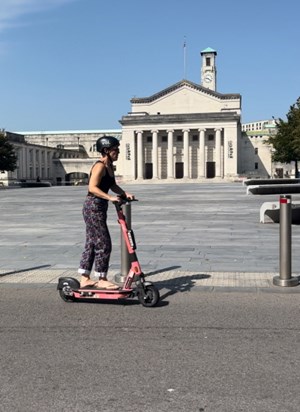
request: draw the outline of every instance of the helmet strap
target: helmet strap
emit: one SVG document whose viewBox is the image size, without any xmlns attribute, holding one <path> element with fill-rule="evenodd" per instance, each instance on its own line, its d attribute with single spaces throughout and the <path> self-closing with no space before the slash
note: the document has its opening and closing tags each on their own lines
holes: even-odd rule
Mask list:
<svg viewBox="0 0 300 412">
<path fill-rule="evenodd" d="M 107 156 L 111 165 L 113 162 L 109 153 L 108 152 Z"/>
<path fill-rule="evenodd" d="M 106 147 L 103 151 L 102 156 L 106 156 L 108 159 L 111 165 L 113 162 L 110 155 L 108 147 L 107 149 Z"/>
</svg>

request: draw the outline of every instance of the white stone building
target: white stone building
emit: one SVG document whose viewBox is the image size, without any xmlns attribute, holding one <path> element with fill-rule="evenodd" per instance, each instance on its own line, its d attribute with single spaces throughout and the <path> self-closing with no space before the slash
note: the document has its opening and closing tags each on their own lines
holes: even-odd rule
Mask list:
<svg viewBox="0 0 300 412">
<path fill-rule="evenodd" d="M 242 124 L 241 144 L 238 159 L 238 167 L 240 175 L 243 175 L 248 178 L 282 178 L 295 177 L 295 165 L 293 161 L 289 164 L 284 164 L 277 162 L 272 162 L 272 155 L 273 149 L 271 145 L 267 143 L 270 136 L 276 134 L 276 119 L 270 120 L 263 120 Z"/>
<path fill-rule="evenodd" d="M 14 150 L 17 156 L 17 167 L 14 172 L 0 171 L 0 179 L 1 185 L 7 186 L 16 182 L 27 180 L 29 181 L 44 180 L 48 180 L 52 178 L 53 170 L 53 162 L 54 150 L 43 146 L 28 144 L 25 140 L 24 136 L 15 133 L 5 132 L 5 136 L 14 147 Z"/>
<path fill-rule="evenodd" d="M 216 63 L 216 51 L 209 48 L 202 51 L 201 85 L 187 80 L 183 80 L 149 97 L 131 99 L 132 108 L 130 113 L 121 118 L 122 130 L 121 152 L 124 156 L 122 174 L 125 180 L 140 180 L 147 179 L 160 180 L 189 179 L 226 178 L 230 179 L 238 177 L 238 154 L 241 131 L 240 117 L 241 113 L 241 96 L 237 94 L 221 94 L 216 91 L 217 76 Z"/>
<path fill-rule="evenodd" d="M 8 186 L 25 182 L 48 182 L 52 184 L 64 184 L 72 183 L 72 179 L 76 179 L 76 171 L 79 171 L 81 177 L 81 168 L 80 164 L 84 161 L 86 157 L 85 153 L 77 149 L 72 149 L 66 150 L 60 145 L 57 147 L 49 146 L 37 140 L 33 143 L 28 142 L 23 135 L 9 132 L 5 132 L 5 136 L 13 146 L 17 157 L 17 167 L 13 172 L 9 171 L 0 171 L 0 186 Z M 69 165 L 69 173 L 67 165 Z"/>
<path fill-rule="evenodd" d="M 52 180 L 54 184 L 58 184 L 82 182 L 87 183 L 90 170 L 93 164 L 100 155 L 96 150 L 96 142 L 99 137 L 106 135 L 112 135 L 121 140 L 121 130 L 117 130 L 81 130 L 59 131 L 23 132 L 27 143 L 33 144 L 44 145 L 55 150 L 56 154 L 53 159 L 53 165 L 54 167 Z M 121 161 L 115 164 L 115 172 L 118 177 L 121 173 Z"/>
</svg>

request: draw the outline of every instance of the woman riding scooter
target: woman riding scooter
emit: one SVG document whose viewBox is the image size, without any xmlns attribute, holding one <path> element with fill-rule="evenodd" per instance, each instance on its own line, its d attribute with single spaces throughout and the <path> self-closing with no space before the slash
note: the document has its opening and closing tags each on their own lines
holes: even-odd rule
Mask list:
<svg viewBox="0 0 300 412">
<path fill-rule="evenodd" d="M 103 136 L 96 141 L 96 150 L 101 154 L 101 158 L 94 164 L 91 170 L 88 189 L 88 193 L 83 206 L 83 215 L 86 226 L 86 241 L 79 268 L 77 273 L 81 274 L 80 287 L 84 287 L 114 290 L 120 288 L 107 280 L 107 275 L 112 246 L 110 235 L 107 225 L 107 217 L 108 201 L 114 202 L 118 201 L 118 197 L 109 194 L 109 189 L 118 195 L 124 195 L 130 199 L 134 199 L 133 195 L 124 191 L 121 187 L 116 184 L 113 167 L 113 162 L 118 159 L 119 151 L 119 141 L 115 137 L 109 136 Z M 90 279 L 93 263 L 96 282 Z"/>
</svg>

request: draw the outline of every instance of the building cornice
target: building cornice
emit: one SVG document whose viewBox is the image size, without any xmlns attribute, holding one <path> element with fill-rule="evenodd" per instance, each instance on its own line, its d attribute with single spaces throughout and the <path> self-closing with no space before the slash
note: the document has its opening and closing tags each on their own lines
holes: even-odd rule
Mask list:
<svg viewBox="0 0 300 412">
<path fill-rule="evenodd" d="M 236 112 L 217 112 L 215 113 L 194 113 L 182 114 L 150 115 L 146 114 L 142 116 L 140 115 L 134 115 L 134 113 L 126 116 L 123 116 L 120 122 L 122 126 L 127 125 L 139 125 L 168 124 L 173 123 L 177 124 L 192 123 L 198 123 L 211 122 L 220 123 L 228 121 L 240 122 L 240 115 Z"/>
</svg>

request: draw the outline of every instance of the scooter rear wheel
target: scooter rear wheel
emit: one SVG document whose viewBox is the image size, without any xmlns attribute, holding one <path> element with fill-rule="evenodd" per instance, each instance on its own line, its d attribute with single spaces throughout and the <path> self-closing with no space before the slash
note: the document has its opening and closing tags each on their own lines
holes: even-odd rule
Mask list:
<svg viewBox="0 0 300 412">
<path fill-rule="evenodd" d="M 140 293 L 138 295 L 139 302 L 145 307 L 151 307 L 155 306 L 158 302 L 160 298 L 159 292 L 157 288 L 153 285 L 146 285 L 144 288 L 144 294 Z"/>
</svg>

